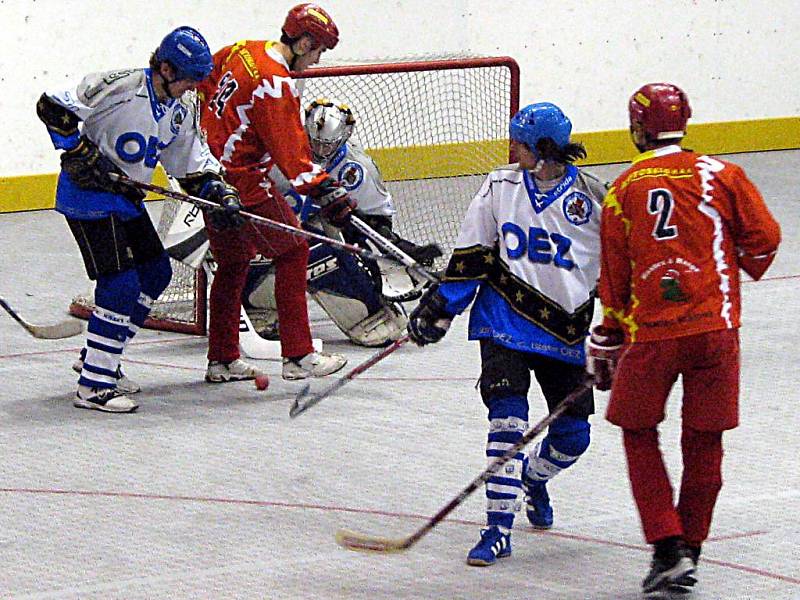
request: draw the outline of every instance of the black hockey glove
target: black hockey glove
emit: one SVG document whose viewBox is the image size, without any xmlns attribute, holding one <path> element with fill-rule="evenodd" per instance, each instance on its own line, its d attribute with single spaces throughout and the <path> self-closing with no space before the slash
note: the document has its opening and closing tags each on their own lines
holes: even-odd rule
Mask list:
<svg viewBox="0 0 800 600">
<path fill-rule="evenodd" d="M 418 305 L 410 315 L 407 328 L 411 341 L 420 346 L 437 342 L 443 338 L 450 326 L 453 316 L 445 310 L 446 300 L 439 292 L 439 284 L 433 284 L 422 297 Z"/>
<path fill-rule="evenodd" d="M 84 136 L 82 136 L 78 145 L 73 149 L 63 152 L 61 156 L 61 168 L 77 186 L 84 189 L 102 191 L 123 195 L 138 207 L 142 208 L 142 201 L 145 196 L 144 192 L 132 187 L 112 181 L 108 174 L 125 174 L 122 170 L 101 152 L 95 143 Z"/>
<path fill-rule="evenodd" d="M 220 208 L 211 208 L 205 211 L 215 229 L 220 230 L 232 227 L 237 228 L 244 224 L 247 220 L 240 214 L 242 207 L 236 188 L 219 179 L 208 179 L 199 191 L 198 196 L 204 199 L 218 203 Z"/>
<path fill-rule="evenodd" d="M 432 267 L 435 259 L 443 255 L 441 247 L 435 243 L 419 245 L 399 236 L 392 228 L 392 218 L 387 216 L 366 214 L 356 209 L 353 214 L 411 257 L 415 261 L 426 267 Z M 351 224 L 343 231 L 346 240 L 363 237 L 363 233 Z"/>
<path fill-rule="evenodd" d="M 438 244 L 432 244 L 418 245 L 403 239 L 398 239 L 395 243 L 399 249 L 406 253 L 417 262 L 425 267 L 429 267 L 433 266 L 435 259 L 443 255 L 441 248 Z"/>
<path fill-rule="evenodd" d="M 311 196 L 320 207 L 320 216 L 326 221 L 332 225 L 339 228 L 348 224 L 352 213 L 357 208 L 357 202 L 351 198 L 345 188 L 339 185 L 329 177 L 320 185 L 309 193 Z"/>
</svg>

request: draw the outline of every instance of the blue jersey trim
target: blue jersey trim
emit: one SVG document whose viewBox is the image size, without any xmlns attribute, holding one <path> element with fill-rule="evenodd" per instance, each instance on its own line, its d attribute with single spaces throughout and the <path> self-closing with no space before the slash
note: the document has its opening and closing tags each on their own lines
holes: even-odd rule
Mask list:
<svg viewBox="0 0 800 600">
<path fill-rule="evenodd" d="M 148 91 L 152 115 L 157 123 L 167 112 L 168 108 L 172 105 L 175 100 L 174 98 L 170 98 L 167 102 L 163 103 L 160 102 L 154 89 L 152 79 L 152 73 L 150 68 L 145 68 L 146 84 Z"/>
<path fill-rule="evenodd" d="M 535 212 L 539 214 L 549 206 L 569 188 L 573 185 L 577 177 L 578 169 L 575 165 L 568 165 L 565 174 L 561 181 L 553 188 L 547 192 L 541 193 L 535 180 L 530 174 L 528 170 L 523 170 L 523 180 L 532 206 Z"/>
<path fill-rule="evenodd" d="M 348 147 L 346 142 L 340 148 L 331 160 L 329 164 L 325 169 L 326 172 L 331 173 L 342 161 L 345 157 L 347 153 Z"/>
<path fill-rule="evenodd" d="M 471 310 L 469 326 L 469 340 L 490 339 L 499 344 L 514 350 L 541 354 L 562 361 L 581 365 L 585 364 L 585 351 L 583 342 L 570 345 L 566 344 L 513 311 L 507 303 L 494 289 L 487 285 L 481 287 Z"/>
<path fill-rule="evenodd" d="M 488 285 L 481 286 L 479 281 L 472 280 L 463 282 L 447 282 L 440 285 L 439 291 L 447 301 L 445 310 L 454 315 L 463 312 L 477 294 L 470 315 L 468 336 L 470 340 L 490 339 L 499 344 L 514 350 L 539 354 L 569 363 L 585 365 L 585 353 L 584 344 L 580 343 L 568 345 L 514 312 L 505 300 Z"/>
<path fill-rule="evenodd" d="M 462 313 L 469 305 L 472 301 L 474 297 L 480 282 L 475 280 L 468 280 L 459 282 L 447 282 L 440 284 L 439 293 L 444 297 L 447 303 L 444 309 L 452 315 L 456 315 Z"/>
<path fill-rule="evenodd" d="M 75 132 L 67 136 L 64 136 L 52 130 L 48 129 L 48 132 L 55 148 L 57 149 L 70 150 L 76 148 L 80 140 L 79 132 Z"/>
</svg>

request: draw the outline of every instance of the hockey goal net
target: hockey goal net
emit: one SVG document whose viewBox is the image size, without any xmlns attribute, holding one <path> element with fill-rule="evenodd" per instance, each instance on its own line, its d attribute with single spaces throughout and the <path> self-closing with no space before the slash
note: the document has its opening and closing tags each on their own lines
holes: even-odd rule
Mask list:
<svg viewBox="0 0 800 600">
<path fill-rule="evenodd" d="M 302 74 L 298 82 L 304 106 L 320 96 L 348 104 L 356 117 L 355 131 L 351 139 L 366 149 L 379 166 L 396 205 L 395 229 L 403 237 L 417 243 L 438 242 L 445 254 L 436 266 L 442 268 L 455 242 L 466 208 L 487 172 L 509 161 L 508 120 L 519 108 L 519 68 L 510 57 L 482 57 L 400 61 L 314 68 Z M 166 330 L 203 334 L 206 326 L 206 282 L 202 273 L 173 260 L 173 278 L 169 287 L 156 303 L 146 326 Z M 90 297 L 77 297 L 70 308 L 72 313 L 87 316 L 92 309 Z M 159 224 L 159 234 L 165 233 L 174 215 L 174 207 L 165 200 Z"/>
</svg>

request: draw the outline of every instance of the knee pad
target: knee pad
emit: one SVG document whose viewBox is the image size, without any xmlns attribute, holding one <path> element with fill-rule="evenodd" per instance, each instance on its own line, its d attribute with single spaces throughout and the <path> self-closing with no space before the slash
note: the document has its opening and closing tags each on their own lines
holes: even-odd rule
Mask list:
<svg viewBox="0 0 800 600">
<path fill-rule="evenodd" d="M 527 398 L 520 396 L 511 396 L 493 400 L 489 407 L 489 429 L 486 456 L 490 459 L 504 455 L 508 448 L 509 444 L 513 445 L 521 439 L 527 428 L 527 417 L 528 409 Z M 506 464 L 502 470 L 521 475 L 524 453 L 520 451 L 517 457 Z"/>
<path fill-rule="evenodd" d="M 95 305 L 123 315 L 129 316 L 140 293 L 140 284 L 138 275 L 135 269 L 128 270 L 112 274 L 98 276 L 95 291 Z"/>
<path fill-rule="evenodd" d="M 586 451 L 590 443 L 590 423 L 585 419 L 565 415 L 556 419 L 549 427 L 548 434 L 545 439 L 549 438 L 550 446 L 558 452 L 576 458 Z"/>
<path fill-rule="evenodd" d="M 380 284 L 367 264 L 349 253 L 327 246 L 319 245 L 312 249 L 308 267 L 308 288 L 312 296 L 339 328 L 354 343 L 371 347 L 382 346 L 402 336 L 407 322 L 404 312 L 394 304 L 386 302 L 381 295 Z"/>
<path fill-rule="evenodd" d="M 587 420 L 569 416 L 560 416 L 550 425 L 547 436 L 535 446 L 530 455 L 526 469 L 526 478 L 535 481 L 547 481 L 562 471 L 572 466 L 588 447 L 590 442 L 590 425 Z"/>
<path fill-rule="evenodd" d="M 137 266 L 141 290 L 143 293 L 153 300 L 157 299 L 169 284 L 172 277 L 172 269 L 168 255 L 164 252 L 157 258 Z"/>
<path fill-rule="evenodd" d="M 486 403 L 489 410 L 488 417 L 491 422 L 494 419 L 504 419 L 510 417 L 514 417 L 527 423 L 528 415 L 528 404 L 526 396 L 522 395 L 506 395 L 508 396 L 492 398 Z"/>
</svg>

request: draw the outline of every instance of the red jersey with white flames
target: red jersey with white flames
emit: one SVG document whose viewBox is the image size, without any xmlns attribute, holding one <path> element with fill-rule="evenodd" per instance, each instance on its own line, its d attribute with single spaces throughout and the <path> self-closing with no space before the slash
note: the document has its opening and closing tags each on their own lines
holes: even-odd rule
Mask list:
<svg viewBox="0 0 800 600">
<path fill-rule="evenodd" d="M 217 157 L 230 175 L 231 182 L 235 184 L 243 177 L 267 181 L 267 173 L 276 164 L 300 194 L 306 194 L 329 176 L 312 161 L 311 149 L 300 118 L 300 94 L 292 77 L 287 62 L 270 41 L 242 41 L 219 50 L 213 57 L 214 68 L 211 74 L 198 88 L 201 105 L 201 126 L 205 130 L 212 153 Z M 242 203 L 248 205 L 249 194 L 242 193 Z"/>
<path fill-rule="evenodd" d="M 609 327 L 624 328 L 628 341 L 639 342 L 675 338 L 710 331 L 740 327 L 740 267 L 755 279 L 760 278 L 773 260 L 780 241 L 780 228 L 768 210 L 760 193 L 738 165 L 689 151 L 674 145 L 643 153 L 616 180 L 604 199 L 601 223 L 601 267 L 599 293 L 604 309 L 604 324 Z"/>
</svg>

